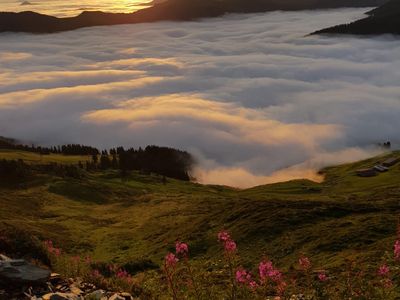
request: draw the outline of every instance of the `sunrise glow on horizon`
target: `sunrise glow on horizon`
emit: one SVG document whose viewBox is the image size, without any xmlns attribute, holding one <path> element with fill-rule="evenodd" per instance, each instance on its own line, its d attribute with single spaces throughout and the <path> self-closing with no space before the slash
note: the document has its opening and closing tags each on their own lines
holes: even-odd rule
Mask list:
<svg viewBox="0 0 400 300">
<path fill-rule="evenodd" d="M 14 12 L 31 11 L 59 17 L 70 17 L 78 15 L 84 11 L 99 11 L 119 13 L 130 13 L 151 6 L 152 0 L 90 0 L 84 2 L 77 0 L 64 1 L 60 0 L 15 0 L 0 0 L 0 11 Z"/>
</svg>

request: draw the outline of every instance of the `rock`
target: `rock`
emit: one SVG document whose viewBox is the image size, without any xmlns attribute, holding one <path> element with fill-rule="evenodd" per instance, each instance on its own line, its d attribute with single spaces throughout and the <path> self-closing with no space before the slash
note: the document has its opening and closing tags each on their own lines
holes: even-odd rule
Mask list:
<svg viewBox="0 0 400 300">
<path fill-rule="evenodd" d="M 71 285 L 70 288 L 71 293 L 75 294 L 76 295 L 82 295 L 83 293 L 83 291 L 81 289 L 74 285 Z"/>
<path fill-rule="evenodd" d="M 61 280 L 61 275 L 57 273 L 51 273 L 50 276 L 50 281 L 57 281 Z"/>
<path fill-rule="evenodd" d="M 83 300 L 83 298 L 79 296 L 72 293 L 50 293 L 45 295 L 41 298 L 44 300 Z"/>
<path fill-rule="evenodd" d="M 3 255 L 0 255 L 0 279 L 1 279 L 12 284 L 15 283 L 41 284 L 46 282 L 50 276 L 50 271 L 38 267 L 27 263 L 26 261 L 21 259 L 15 260 L 9 258 Z"/>
<path fill-rule="evenodd" d="M 106 292 L 102 290 L 97 290 L 85 296 L 85 299 L 90 300 L 107 300 Z"/>
<path fill-rule="evenodd" d="M 133 298 L 131 294 L 126 292 L 122 292 L 124 293 L 120 293 L 121 298 L 122 297 L 126 300 L 133 300 Z"/>
<path fill-rule="evenodd" d="M 126 299 L 118 294 L 115 294 L 108 299 L 110 300 L 124 300 Z"/>
</svg>

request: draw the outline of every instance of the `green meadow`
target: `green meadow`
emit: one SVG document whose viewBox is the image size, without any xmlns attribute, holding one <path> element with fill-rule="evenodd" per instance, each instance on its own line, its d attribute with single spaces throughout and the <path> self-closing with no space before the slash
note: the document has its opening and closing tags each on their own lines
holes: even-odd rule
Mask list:
<svg viewBox="0 0 400 300">
<path fill-rule="evenodd" d="M 66 178 L 39 172 L 22 184 L 0 184 L 0 233 L 16 232 L 21 236 L 33 237 L 38 240 L 51 240 L 69 254 L 90 255 L 96 260 L 121 264 L 147 259 L 160 264 L 167 251 L 173 249 L 176 239 L 188 242 L 193 259 L 200 261 L 211 257 L 220 251 L 215 234 L 222 229 L 228 229 L 236 241 L 244 264 L 254 264 L 264 255 L 270 257 L 282 268 L 289 268 L 302 252 L 310 257 L 316 266 L 327 268 L 341 267 L 347 260 L 358 259 L 379 262 L 385 250 L 391 251 L 396 235 L 396 229 L 399 213 L 400 189 L 400 164 L 391 167 L 390 171 L 371 178 L 356 177 L 355 170 L 370 166 L 392 156 L 400 156 L 398 151 L 364 161 L 327 168 L 321 171 L 326 178 L 322 183 L 300 180 L 268 185 L 242 190 L 221 186 L 204 185 L 176 180 L 168 178 L 166 183 L 156 174 L 145 175 L 138 172 L 132 172 L 122 180 L 118 172 L 113 170 L 90 172 L 83 171 L 82 179 Z M 21 151 L 9 151 L 1 150 L 0 159 L 21 159 L 30 164 L 51 162 L 74 164 L 88 160 L 85 156 L 42 155 Z"/>
</svg>

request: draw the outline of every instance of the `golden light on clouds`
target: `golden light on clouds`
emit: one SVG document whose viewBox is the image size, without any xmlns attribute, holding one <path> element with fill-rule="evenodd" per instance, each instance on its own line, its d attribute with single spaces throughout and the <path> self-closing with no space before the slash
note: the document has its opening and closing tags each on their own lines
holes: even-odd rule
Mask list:
<svg viewBox="0 0 400 300">
<path fill-rule="evenodd" d="M 329 140 L 340 137 L 341 132 L 339 126 L 327 124 L 308 124 L 296 123 L 290 124 L 268 119 L 262 111 L 238 106 L 232 103 L 225 103 L 203 99 L 197 96 L 172 94 L 167 96 L 141 98 L 119 103 L 115 108 L 94 111 L 82 115 L 83 120 L 103 124 L 115 122 L 125 122 L 134 126 L 135 122 L 142 122 L 161 121 L 168 122 L 172 121 L 179 122 L 184 126 L 185 122 L 196 122 L 200 125 L 213 131 L 214 135 L 219 135 L 225 139 L 237 139 L 239 136 L 242 142 L 263 144 L 271 146 L 287 143 L 300 144 L 306 148 L 313 149 L 324 139 Z"/>
<path fill-rule="evenodd" d="M 60 75 L 61 85 L 65 85 L 66 81 L 74 79 L 77 75 L 80 83 L 70 86 L 59 86 L 48 88 L 32 89 L 0 94 L 0 109 L 13 108 L 29 104 L 33 104 L 42 102 L 57 101 L 62 98 L 63 102 L 78 98 L 85 98 L 98 95 L 103 93 L 106 97 L 110 93 L 118 93 L 119 90 L 124 90 L 132 88 L 138 88 L 161 81 L 163 77 L 141 77 L 129 80 L 125 75 L 131 75 L 136 76 L 142 72 L 130 71 L 106 71 L 102 72 L 90 71 L 84 72 L 66 72 L 56 73 L 51 75 L 42 73 L 43 77 L 33 75 L 24 78 L 32 83 L 37 81 L 41 83 L 48 77 L 54 85 L 55 76 Z M 123 74 L 125 81 L 117 82 L 109 82 L 110 76 L 117 76 Z M 94 79 L 89 75 L 95 72 L 96 78 L 95 83 L 91 84 L 89 83 L 85 84 L 81 83 L 87 78 Z M 102 74 L 106 76 L 106 82 L 100 83 Z"/>
<path fill-rule="evenodd" d="M 9 52 L 2 52 L 4 53 L 0 53 L 0 60 L 3 61 L 9 62 L 12 61 L 19 61 L 28 59 L 32 57 L 32 54 L 28 53 Z"/>
</svg>

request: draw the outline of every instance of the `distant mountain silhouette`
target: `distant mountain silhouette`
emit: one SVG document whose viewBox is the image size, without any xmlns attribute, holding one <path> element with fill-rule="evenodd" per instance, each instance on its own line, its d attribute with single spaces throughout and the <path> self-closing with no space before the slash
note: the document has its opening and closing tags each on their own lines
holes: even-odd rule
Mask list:
<svg viewBox="0 0 400 300">
<path fill-rule="evenodd" d="M 328 28 L 316 32 L 313 34 L 349 34 L 366 35 L 389 34 L 400 34 L 400 0 L 391 0 L 383 5 L 367 13 L 369 17 L 359 20 L 349 24 L 344 24 Z"/>
<path fill-rule="evenodd" d="M 7 12 L 0 13 L 0 32 L 4 32 L 8 31 L 15 32 L 48 33 L 72 30 L 84 27 L 123 24 L 129 24 L 162 21 L 184 21 L 193 20 L 201 18 L 222 16 L 227 13 L 252 13 L 279 10 L 290 10 L 321 9 L 345 7 L 365 7 L 378 6 L 388 1 L 386 0 L 251 0 L 169 0 L 164 2 L 159 1 L 152 7 L 132 13 L 106 13 L 98 11 L 85 12 L 75 17 L 63 18 L 59 18 L 32 12 L 11 13 Z"/>
<path fill-rule="evenodd" d="M 389 16 L 397 13 L 400 12 L 400 1 L 398 0 L 391 0 L 376 8 L 367 13 L 368 15 L 377 17 L 384 16 Z"/>
</svg>

